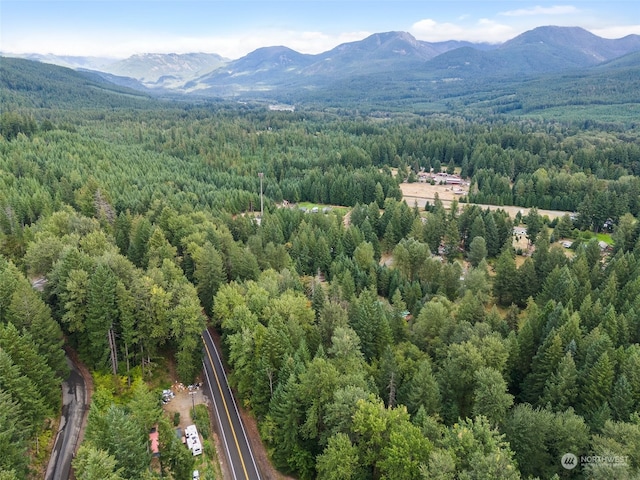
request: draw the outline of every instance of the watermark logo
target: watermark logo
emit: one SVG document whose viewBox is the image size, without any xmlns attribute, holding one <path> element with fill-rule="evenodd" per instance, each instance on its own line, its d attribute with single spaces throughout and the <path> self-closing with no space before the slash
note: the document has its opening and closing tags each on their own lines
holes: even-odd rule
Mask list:
<svg viewBox="0 0 640 480">
<path fill-rule="evenodd" d="M 582 455 L 579 457 L 572 453 L 568 452 L 563 455 L 561 459 L 561 463 L 562 467 L 568 470 L 572 470 L 579 465 L 583 467 L 587 466 L 596 467 L 600 466 L 613 467 L 624 467 L 629 465 L 628 460 L 628 456 L 624 455 Z"/>
<path fill-rule="evenodd" d="M 572 453 L 567 453 L 562 456 L 561 461 L 562 467 L 568 470 L 572 470 L 573 469 L 577 466 L 578 462 L 577 456 Z"/>
</svg>

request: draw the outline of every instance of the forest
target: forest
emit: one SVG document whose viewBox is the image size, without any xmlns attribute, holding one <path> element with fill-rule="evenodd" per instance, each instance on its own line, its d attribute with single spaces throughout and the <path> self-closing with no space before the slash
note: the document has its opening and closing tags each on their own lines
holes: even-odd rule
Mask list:
<svg viewBox="0 0 640 480">
<path fill-rule="evenodd" d="M 48 108 L 13 103 L 0 116 L 0 479 L 37 478 L 37 445 L 51 436 L 50 423 L 60 412 L 60 383 L 68 373 L 62 345 L 74 348 L 97 380 L 86 436 L 74 465 L 79 479 L 184 478 L 191 466 L 160 410 L 159 398 L 145 383 L 163 357 L 174 363 L 180 381 L 192 383 L 201 370 L 200 332 L 208 326 L 219 331 L 235 394 L 258 422 L 260 434 L 276 469 L 302 479 L 459 479 L 636 478 L 640 473 L 640 138 L 638 125 L 445 115 L 366 115 L 329 111 L 272 112 L 260 105 L 155 102 L 105 107 Z M 403 202 L 399 185 L 430 169 L 456 171 L 471 182 L 470 194 L 446 209 L 438 198 L 423 210 Z M 158 421 L 163 455 L 161 471 L 150 471 L 146 432 Z M 525 226 L 531 254 L 523 257 L 513 246 L 513 226 Z M 572 471 L 560 463 L 565 453 L 617 460 L 581 463 Z M 503 210 L 482 208 L 474 203 L 534 207 L 513 219 Z M 566 210 L 566 215 L 552 221 L 539 215 L 537 209 Z M 297 208 L 300 201 L 331 208 L 314 213 Z M 264 215 L 259 221 L 261 172 L 264 176 Z M 612 243 L 603 251 L 598 234 L 607 233 Z M 34 279 L 45 279 L 42 293 L 30 286 Z M 559 245 L 558 239 L 571 239 L 570 250 Z"/>
</svg>

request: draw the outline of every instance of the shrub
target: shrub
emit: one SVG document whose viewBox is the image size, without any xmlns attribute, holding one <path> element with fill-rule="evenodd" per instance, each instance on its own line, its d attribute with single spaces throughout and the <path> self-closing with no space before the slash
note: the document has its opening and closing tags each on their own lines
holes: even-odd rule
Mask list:
<svg viewBox="0 0 640 480">
<path fill-rule="evenodd" d="M 199 432 L 205 440 L 209 438 L 210 432 L 210 426 L 209 413 L 206 405 L 200 404 L 195 406 L 195 413 L 193 409 L 191 410 L 192 418 Z"/>
</svg>

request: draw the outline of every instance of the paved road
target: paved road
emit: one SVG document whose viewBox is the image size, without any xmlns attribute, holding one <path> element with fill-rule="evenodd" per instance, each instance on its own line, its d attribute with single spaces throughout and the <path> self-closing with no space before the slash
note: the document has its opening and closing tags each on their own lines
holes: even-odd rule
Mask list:
<svg viewBox="0 0 640 480">
<path fill-rule="evenodd" d="M 209 332 L 205 330 L 203 334 L 204 350 L 204 371 L 213 401 L 215 420 L 219 428 L 221 439 L 229 465 L 232 479 L 260 480 L 261 478 L 234 398 L 228 383 L 219 353 Z"/>
<path fill-rule="evenodd" d="M 66 480 L 70 479 L 71 464 L 77 444 L 86 407 L 86 392 L 84 378 L 67 356 L 67 362 L 71 369 L 70 377 L 62 383 L 63 399 L 62 413 L 59 428 L 44 480 Z"/>
</svg>

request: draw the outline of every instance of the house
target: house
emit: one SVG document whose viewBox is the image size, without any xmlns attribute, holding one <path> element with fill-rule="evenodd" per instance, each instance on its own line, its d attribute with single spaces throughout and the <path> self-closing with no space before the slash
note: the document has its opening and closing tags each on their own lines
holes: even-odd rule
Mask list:
<svg viewBox="0 0 640 480">
<path fill-rule="evenodd" d="M 442 172 L 435 174 L 435 182 L 439 184 L 452 185 L 463 185 L 464 181 L 459 175 L 453 174 L 449 174 Z"/>
<path fill-rule="evenodd" d="M 444 180 L 447 185 L 461 185 L 463 182 L 462 178 L 458 176 L 454 175 L 447 175 Z"/>
</svg>

